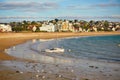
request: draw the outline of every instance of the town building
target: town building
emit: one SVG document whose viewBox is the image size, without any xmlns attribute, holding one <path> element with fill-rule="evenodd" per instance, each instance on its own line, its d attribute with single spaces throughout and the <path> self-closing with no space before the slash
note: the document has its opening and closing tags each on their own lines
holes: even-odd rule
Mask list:
<svg viewBox="0 0 120 80">
<path fill-rule="evenodd" d="M 2 24 L 0 24 L 0 32 L 11 32 L 12 31 L 12 27 L 11 26 L 7 24 L 8 25 Z"/>
<path fill-rule="evenodd" d="M 39 26 L 40 31 L 53 32 L 55 32 L 56 28 L 55 30 L 55 25 L 52 24 L 54 23 L 50 23 L 46 24 L 44 22 L 40 28 Z"/>
<path fill-rule="evenodd" d="M 62 26 L 60 30 L 61 31 L 68 31 L 69 29 L 69 21 L 64 21 L 63 23 L 62 21 Z"/>
</svg>

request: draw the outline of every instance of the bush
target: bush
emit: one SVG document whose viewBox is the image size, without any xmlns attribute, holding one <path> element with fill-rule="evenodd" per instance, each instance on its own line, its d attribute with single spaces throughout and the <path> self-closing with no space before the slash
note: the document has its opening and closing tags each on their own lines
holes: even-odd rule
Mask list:
<svg viewBox="0 0 120 80">
<path fill-rule="evenodd" d="M 37 27 L 35 32 L 40 32 L 40 31 L 39 27 Z"/>
<path fill-rule="evenodd" d="M 13 26 L 12 31 L 19 32 L 23 31 L 23 28 L 21 27 L 14 27 Z"/>
</svg>

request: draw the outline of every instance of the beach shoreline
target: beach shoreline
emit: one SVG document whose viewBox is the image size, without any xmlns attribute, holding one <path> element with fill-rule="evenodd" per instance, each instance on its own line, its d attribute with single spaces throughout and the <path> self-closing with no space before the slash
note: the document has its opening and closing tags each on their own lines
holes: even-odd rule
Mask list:
<svg viewBox="0 0 120 80">
<path fill-rule="evenodd" d="M 12 60 L 16 58 L 13 57 L 8 55 L 3 51 L 6 49 L 10 47 L 14 46 L 18 44 L 20 44 L 32 39 L 50 39 L 58 37 L 57 38 L 71 37 L 86 36 L 95 36 L 110 35 L 120 35 L 120 32 L 89 32 L 77 33 L 73 33 L 65 32 L 67 33 L 63 32 L 65 33 L 0 33 L 0 60 Z"/>
<path fill-rule="evenodd" d="M 25 63 L 29 63 L 29 62 L 23 61 L 22 61 L 19 59 L 11 56 L 5 53 L 4 51 L 10 47 L 23 43 L 29 40 L 36 39 L 52 39 L 57 37 L 58 38 L 73 37 L 90 36 L 95 36 L 112 35 L 120 35 L 120 32 L 91 32 L 85 33 L 87 32 L 79 33 L 71 33 L 66 32 L 62 33 L 0 33 L 0 63 L 3 63 L 1 64 L 0 65 L 0 76 L 1 80 L 16 80 L 16 79 L 24 80 L 31 77 L 31 75 L 35 74 L 37 73 L 32 72 L 32 73 L 28 71 L 21 74 L 19 71 L 20 71 L 16 66 L 15 68 L 17 69 L 13 69 L 14 67 L 10 68 L 12 67 L 8 67 L 10 66 L 1 65 L 6 63 L 6 64 L 7 65 L 13 63 L 24 65 Z M 63 65 L 60 66 L 56 65 L 47 64 L 41 63 L 32 63 L 30 62 L 30 64 L 35 65 L 39 65 L 39 64 L 43 66 L 45 65 L 51 69 L 45 68 L 43 69 L 49 69 L 45 71 L 48 71 L 53 69 L 49 66 L 51 66 L 55 68 L 60 71 L 58 73 L 64 75 L 68 77 L 70 77 L 70 79 L 65 77 L 66 78 L 60 77 L 59 76 L 57 80 L 70 80 L 75 77 L 76 74 L 81 76 L 78 77 L 82 79 L 79 80 L 90 80 L 88 79 L 97 80 L 107 80 L 108 77 L 108 80 L 113 80 L 111 79 L 119 80 L 119 74 L 116 73 L 119 73 L 119 64 L 113 63 L 106 63 L 84 60 L 80 60 L 79 63 L 80 63 L 79 67 L 76 63 L 75 65 L 71 67 L 71 66 L 66 67 Z M 51 78 L 50 79 L 54 80 L 57 78 L 55 78 L 57 73 L 56 72 L 52 71 L 56 74 L 46 73 L 45 75 Z M 68 69 L 68 67 L 72 68 L 74 71 Z M 14 74 L 11 76 L 7 76 L 6 78 L 6 75 L 11 75 L 9 74 Z M 43 75 L 43 73 L 40 73 L 40 75 Z M 34 78 L 34 76 L 32 80 L 36 80 Z M 27 78 L 25 77 L 28 76 Z M 7 63 L 5 62 L 9 62 Z M 15 66 L 14 64 L 13 66 Z M 18 67 L 20 67 L 19 65 Z M 64 69 L 65 67 L 65 71 Z M 80 75 L 79 73 L 80 71 Z M 19 76 L 18 74 L 19 72 Z M 46 78 L 45 80 L 47 80 Z M 76 80 L 75 78 L 74 80 Z M 11 62 L 12 61 L 14 62 Z M 97 64 L 98 63 L 100 64 Z M 110 66 L 107 66 L 108 65 Z M 94 73 L 91 73 L 92 72 Z M 52 76 L 54 77 L 51 77 Z M 21 78 L 22 76 L 22 79 Z M 42 80 L 42 77 L 41 78 Z"/>
</svg>

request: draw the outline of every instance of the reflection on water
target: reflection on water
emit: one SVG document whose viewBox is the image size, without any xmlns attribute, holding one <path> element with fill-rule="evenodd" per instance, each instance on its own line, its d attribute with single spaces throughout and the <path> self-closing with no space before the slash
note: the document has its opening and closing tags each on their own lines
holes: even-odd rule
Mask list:
<svg viewBox="0 0 120 80">
<path fill-rule="evenodd" d="M 33 38 L 32 43 L 35 43 L 36 41 L 36 39 L 34 39 Z"/>
<path fill-rule="evenodd" d="M 56 63 L 54 64 L 61 63 L 69 63 L 67 64 L 72 63 L 70 59 L 61 58 L 57 57 L 53 57 L 45 55 L 37 54 L 39 55 L 33 54 L 32 55 L 32 59 L 30 56 L 26 58 L 38 61 L 40 61 L 48 63 Z"/>
</svg>

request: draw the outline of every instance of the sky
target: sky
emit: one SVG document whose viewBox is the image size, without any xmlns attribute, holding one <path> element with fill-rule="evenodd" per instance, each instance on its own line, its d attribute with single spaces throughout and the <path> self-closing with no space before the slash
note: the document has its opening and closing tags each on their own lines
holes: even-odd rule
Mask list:
<svg viewBox="0 0 120 80">
<path fill-rule="evenodd" d="M 56 17 L 65 18 L 73 18 L 90 19 L 96 19 L 94 20 L 101 19 L 107 19 L 120 21 L 120 0 L 0 0 L 0 22 L 2 22 L 13 21 L 26 19 L 27 20 L 32 20 L 34 17 L 34 20 L 42 20 L 40 19 L 48 17 L 51 18 L 58 18 Z"/>
</svg>

